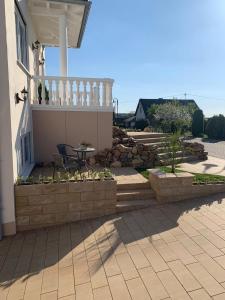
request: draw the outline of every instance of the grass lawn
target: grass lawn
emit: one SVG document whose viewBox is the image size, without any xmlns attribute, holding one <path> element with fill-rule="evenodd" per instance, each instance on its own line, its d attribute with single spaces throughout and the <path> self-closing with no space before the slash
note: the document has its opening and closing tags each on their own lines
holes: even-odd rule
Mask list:
<svg viewBox="0 0 225 300">
<path fill-rule="evenodd" d="M 194 178 L 193 183 L 197 184 L 214 183 L 225 183 L 225 176 L 216 175 L 210 174 L 205 174 L 193 173 L 189 172 L 194 175 Z M 137 171 L 143 176 L 147 179 L 149 178 L 149 174 L 147 169 L 145 168 L 137 168 Z M 171 173 L 171 167 L 165 166 L 161 166 L 163 167 L 159 167 L 160 170 L 167 173 Z M 181 170 L 176 168 L 176 173 L 185 172 Z"/>
</svg>

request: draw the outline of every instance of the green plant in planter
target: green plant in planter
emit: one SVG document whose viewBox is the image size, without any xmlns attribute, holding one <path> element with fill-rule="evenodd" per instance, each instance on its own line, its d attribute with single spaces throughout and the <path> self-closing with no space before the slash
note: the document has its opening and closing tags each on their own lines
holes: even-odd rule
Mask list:
<svg viewBox="0 0 225 300">
<path fill-rule="evenodd" d="M 75 171 L 74 174 L 74 176 L 73 177 L 75 181 L 78 181 L 80 179 L 80 175 L 79 171 Z"/>
<path fill-rule="evenodd" d="M 33 176 L 29 176 L 26 181 L 27 183 L 32 184 L 34 183 Z"/>
<path fill-rule="evenodd" d="M 105 179 L 105 175 L 104 171 L 102 171 L 98 173 L 98 176 L 101 181 Z"/>
<path fill-rule="evenodd" d="M 82 181 L 86 181 L 88 178 L 88 177 L 85 173 L 81 173 L 80 176 Z"/>
<path fill-rule="evenodd" d="M 98 174 L 97 171 L 91 170 L 90 175 L 91 179 L 94 180 L 96 179 Z"/>
<path fill-rule="evenodd" d="M 84 149 L 88 149 L 86 148 L 93 146 L 89 143 L 84 141 L 82 143 L 81 141 L 80 148 Z"/>
<path fill-rule="evenodd" d="M 40 185 L 42 182 L 43 184 L 44 178 L 41 173 L 39 176 L 38 182 L 39 180 Z"/>
<path fill-rule="evenodd" d="M 165 147 L 167 151 L 168 155 L 168 164 L 169 166 L 170 164 L 172 173 L 175 173 L 177 164 L 181 162 L 182 160 L 181 158 L 177 158 L 177 152 L 179 151 L 183 151 L 183 147 L 181 137 L 181 135 L 179 131 L 176 132 L 170 135 L 166 138 Z"/>
<path fill-rule="evenodd" d="M 23 181 L 23 177 L 19 176 L 18 176 L 16 180 L 16 185 L 22 185 Z"/>
<path fill-rule="evenodd" d="M 58 183 L 59 182 L 62 180 L 61 173 L 62 172 L 57 172 Z"/>
<path fill-rule="evenodd" d="M 103 171 L 104 172 L 104 176 L 106 179 L 110 179 L 114 176 L 113 175 L 110 169 L 106 168 L 105 167 Z"/>
</svg>

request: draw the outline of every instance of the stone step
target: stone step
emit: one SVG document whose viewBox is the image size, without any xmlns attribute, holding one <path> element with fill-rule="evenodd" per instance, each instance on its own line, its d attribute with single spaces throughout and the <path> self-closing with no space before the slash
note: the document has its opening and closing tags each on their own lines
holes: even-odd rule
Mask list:
<svg viewBox="0 0 225 300">
<path fill-rule="evenodd" d="M 137 140 L 139 139 L 148 138 L 157 138 L 166 137 L 167 135 L 168 134 L 160 133 L 138 133 L 140 134 L 136 133 L 137 134 L 133 133 L 129 134 L 129 133 L 127 134 Z"/>
<path fill-rule="evenodd" d="M 157 137 L 153 138 L 147 138 L 135 139 L 135 141 L 139 144 L 152 144 L 159 143 L 163 144 L 166 140 L 166 137 Z"/>
<path fill-rule="evenodd" d="M 123 201 L 127 201 L 144 200 L 148 200 L 154 198 L 155 194 L 154 195 L 154 191 L 149 188 L 148 189 L 134 190 L 126 190 L 117 192 L 117 200 L 118 202 Z"/>
<path fill-rule="evenodd" d="M 160 160 L 167 159 L 171 157 L 172 152 L 165 152 L 163 153 L 158 153 L 158 157 Z M 177 151 L 176 153 L 176 157 L 178 158 L 182 158 L 184 155 L 184 157 L 189 155 L 189 153 L 181 151 Z"/>
<path fill-rule="evenodd" d="M 123 183 L 121 184 L 117 183 L 117 191 L 134 190 L 139 190 L 146 189 L 150 188 L 150 184 L 146 179 L 146 182 L 134 183 Z"/>
<path fill-rule="evenodd" d="M 178 163 L 178 164 L 188 162 L 197 161 L 198 159 L 194 156 L 188 155 L 190 156 L 186 156 L 181 159 Z M 165 166 L 170 165 L 169 161 L 171 160 L 159 160 L 160 165 Z"/>
<path fill-rule="evenodd" d="M 152 200 L 144 200 L 126 201 L 121 201 L 117 203 L 116 208 L 117 212 L 124 212 L 134 210 L 141 209 L 157 205 L 157 201 L 154 199 L 150 199 Z"/>
<path fill-rule="evenodd" d="M 167 143 L 160 141 L 162 142 L 153 142 L 149 143 L 147 142 L 143 144 L 146 146 L 153 146 L 157 147 L 157 151 L 159 149 L 163 149 L 166 147 L 164 145 Z"/>
<path fill-rule="evenodd" d="M 163 153 L 167 153 L 168 151 L 167 147 L 166 147 L 161 144 L 162 145 L 158 145 L 157 150 L 158 154 Z"/>
</svg>

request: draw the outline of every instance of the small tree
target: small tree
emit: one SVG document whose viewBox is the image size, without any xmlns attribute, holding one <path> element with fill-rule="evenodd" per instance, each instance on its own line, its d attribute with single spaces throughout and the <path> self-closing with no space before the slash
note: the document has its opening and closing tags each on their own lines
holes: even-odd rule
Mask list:
<svg viewBox="0 0 225 300">
<path fill-rule="evenodd" d="M 180 158 L 177 158 L 177 152 L 179 151 L 183 151 L 182 141 L 181 139 L 181 135 L 179 131 L 176 132 L 170 135 L 166 138 L 165 147 L 168 153 L 168 165 L 171 165 L 171 172 L 175 174 L 176 166 L 181 160 Z"/>
<path fill-rule="evenodd" d="M 199 137 L 203 135 L 204 131 L 204 118 L 203 111 L 199 109 L 194 112 L 192 120 L 192 133 L 194 137 Z"/>
<path fill-rule="evenodd" d="M 161 129 L 164 132 L 175 133 L 173 132 L 180 131 L 184 132 L 190 130 L 192 121 L 192 116 L 196 107 L 192 104 L 184 105 L 179 102 L 175 100 L 173 101 L 169 101 L 159 105 L 155 104 L 151 106 L 148 112 L 149 121 L 151 126 Z"/>
</svg>

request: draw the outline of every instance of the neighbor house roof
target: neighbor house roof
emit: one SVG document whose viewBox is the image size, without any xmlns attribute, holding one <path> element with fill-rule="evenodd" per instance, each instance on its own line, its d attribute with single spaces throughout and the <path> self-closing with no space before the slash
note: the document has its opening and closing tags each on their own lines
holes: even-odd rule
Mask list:
<svg viewBox="0 0 225 300">
<path fill-rule="evenodd" d="M 181 104 L 185 105 L 192 104 L 196 106 L 198 109 L 198 106 L 195 101 L 196 100 L 188 99 L 166 99 L 160 98 L 158 99 L 139 99 L 139 101 L 136 110 L 135 115 L 136 115 L 139 105 L 141 104 L 144 111 L 146 117 L 147 117 L 148 111 L 152 105 L 157 104 L 155 105 L 160 105 L 169 102 L 176 101 L 180 103 Z"/>
</svg>

